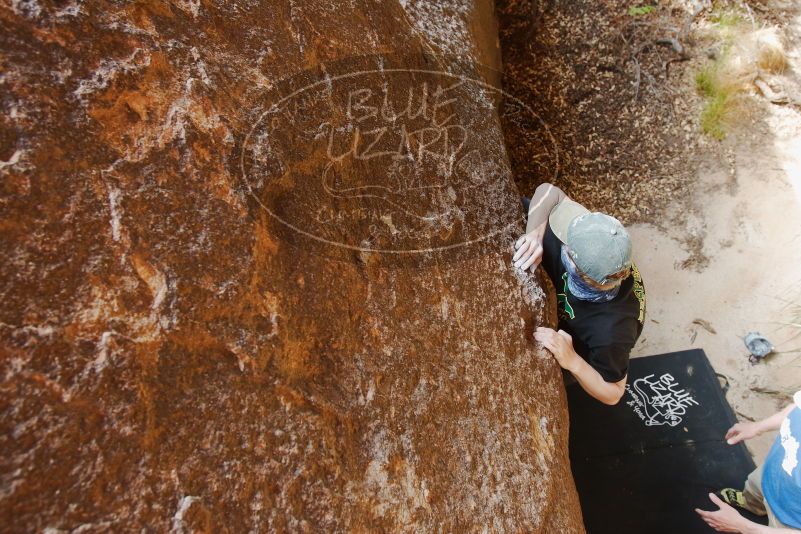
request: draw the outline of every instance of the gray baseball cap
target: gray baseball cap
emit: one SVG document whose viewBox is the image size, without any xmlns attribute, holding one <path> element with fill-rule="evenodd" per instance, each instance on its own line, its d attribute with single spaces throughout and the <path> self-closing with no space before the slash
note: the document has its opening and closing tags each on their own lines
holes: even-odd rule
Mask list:
<svg viewBox="0 0 801 534">
<path fill-rule="evenodd" d="M 591 212 L 581 205 L 569 199 L 565 199 L 553 208 L 549 216 L 549 224 L 556 237 L 569 247 L 569 255 L 578 268 L 597 283 L 605 284 L 609 276 L 617 273 L 631 266 L 632 243 L 629 236 L 623 225 L 615 218 L 599 212 Z"/>
</svg>

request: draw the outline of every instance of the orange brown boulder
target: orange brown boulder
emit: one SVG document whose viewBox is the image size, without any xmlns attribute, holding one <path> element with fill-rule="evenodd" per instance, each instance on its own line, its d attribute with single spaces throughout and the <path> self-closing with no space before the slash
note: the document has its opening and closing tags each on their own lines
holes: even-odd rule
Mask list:
<svg viewBox="0 0 801 534">
<path fill-rule="evenodd" d="M 530 341 L 534 326 L 554 322 L 552 303 L 538 275 L 516 273 L 510 264 L 512 245 L 524 226 L 501 129 L 501 116 L 530 113 L 498 88 L 500 66 L 492 3 L 481 0 L 336 2 L 319 0 L 86 2 L 23 0 L 1 6 L 0 251 L 0 411 L 0 523 L 4 532 L 425 532 L 429 531 L 584 532 L 567 456 L 567 412 L 560 371 L 552 358 Z"/>
</svg>

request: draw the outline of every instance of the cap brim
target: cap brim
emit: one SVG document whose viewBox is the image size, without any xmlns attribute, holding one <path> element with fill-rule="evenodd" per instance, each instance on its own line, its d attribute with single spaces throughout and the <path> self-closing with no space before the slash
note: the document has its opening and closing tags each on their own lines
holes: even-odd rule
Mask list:
<svg viewBox="0 0 801 534">
<path fill-rule="evenodd" d="M 569 225 L 576 217 L 590 213 L 588 209 L 576 202 L 569 199 L 565 199 L 553 208 L 549 216 L 549 224 L 554 234 L 561 242 L 566 243 Z"/>
</svg>

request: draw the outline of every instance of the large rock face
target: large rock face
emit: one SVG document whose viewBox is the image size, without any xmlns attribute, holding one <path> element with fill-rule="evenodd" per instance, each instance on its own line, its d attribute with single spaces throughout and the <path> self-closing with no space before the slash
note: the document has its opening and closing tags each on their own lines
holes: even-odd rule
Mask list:
<svg viewBox="0 0 801 534">
<path fill-rule="evenodd" d="M 582 532 L 581 517 L 567 461 L 567 414 L 559 369 L 530 339 L 533 326 L 554 320 L 538 278 L 514 273 L 510 265 L 511 245 L 523 226 L 500 128 L 500 115 L 526 113 L 523 106 L 508 107 L 483 63 L 498 67 L 492 4 L 478 1 L 333 3 L 321 1 L 76 3 L 26 0 L 0 8 L 1 73 L 0 176 L 1 187 L 0 342 L 2 373 L 0 439 L 0 523 L 7 532 L 210 531 L 479 531 Z"/>
</svg>

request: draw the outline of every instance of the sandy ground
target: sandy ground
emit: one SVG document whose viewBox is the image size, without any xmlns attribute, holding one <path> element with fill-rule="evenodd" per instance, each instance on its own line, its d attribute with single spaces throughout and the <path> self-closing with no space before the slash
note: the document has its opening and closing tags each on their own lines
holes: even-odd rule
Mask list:
<svg viewBox="0 0 801 534">
<path fill-rule="evenodd" d="M 722 151 L 699 158 L 696 189 L 674 203 L 669 225 L 638 224 L 630 227 L 635 247 L 635 258 L 647 285 L 648 321 L 633 355 L 640 356 L 699 347 L 704 349 L 716 370 L 729 378 L 731 387 L 727 397 L 741 420 L 765 418 L 787 404 L 792 393 L 801 387 L 801 329 L 782 324 L 800 320 L 790 314 L 789 303 L 801 304 L 801 105 L 776 105 L 754 96 L 749 116 L 722 142 Z M 792 70 L 783 79 L 785 93 L 797 99 L 801 93 L 798 75 L 801 71 L 801 6 L 787 13 L 785 29 Z M 750 331 L 758 331 L 770 339 L 778 352 L 754 366 L 749 363 L 743 336 Z M 776 435 L 768 434 L 747 443 L 758 462 L 764 458 Z M 702 249 L 690 252 L 682 244 L 689 236 L 702 238 Z M 709 259 L 699 265 L 692 265 L 699 256 Z M 706 321 L 711 328 L 696 321 Z"/>
</svg>

